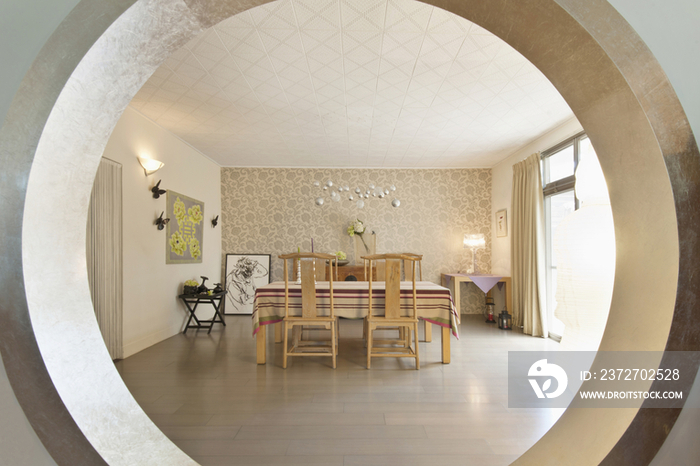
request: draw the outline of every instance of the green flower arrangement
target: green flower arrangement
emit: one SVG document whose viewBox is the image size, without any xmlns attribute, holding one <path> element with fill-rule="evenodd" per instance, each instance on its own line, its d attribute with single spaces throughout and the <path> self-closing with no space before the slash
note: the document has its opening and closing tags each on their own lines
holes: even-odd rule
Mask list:
<svg viewBox="0 0 700 466">
<path fill-rule="evenodd" d="M 187 294 L 192 295 L 197 293 L 197 291 L 199 284 L 196 280 L 188 280 L 184 282 L 183 294 Z"/>
<path fill-rule="evenodd" d="M 334 253 L 336 254 L 338 260 L 346 260 L 347 258 L 347 254 L 342 251 L 338 251 Z"/>
<path fill-rule="evenodd" d="M 366 228 L 361 220 L 357 219 L 347 228 L 347 231 L 348 235 L 352 237 L 356 234 L 360 236 L 364 233 Z"/>
<path fill-rule="evenodd" d="M 347 228 L 348 235 L 352 237 L 356 235 L 359 236 L 364 246 L 366 251 L 369 252 L 369 248 L 365 242 L 363 237 L 363 233 L 367 230 L 364 224 L 361 220 L 357 219 Z"/>
</svg>

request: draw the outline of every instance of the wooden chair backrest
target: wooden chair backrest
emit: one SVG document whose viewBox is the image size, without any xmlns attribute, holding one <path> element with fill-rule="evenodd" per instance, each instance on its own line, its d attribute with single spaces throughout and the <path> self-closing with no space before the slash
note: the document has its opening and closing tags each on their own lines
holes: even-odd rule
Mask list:
<svg viewBox="0 0 700 466">
<path fill-rule="evenodd" d="M 402 253 L 403 255 L 410 256 L 418 258 L 417 263 L 419 273 L 418 278 L 419 282 L 423 280 L 422 273 L 422 255 L 415 254 L 411 253 Z M 413 267 L 412 267 L 404 262 L 404 272 L 405 280 L 408 281 L 412 280 L 413 276 Z"/>
<path fill-rule="evenodd" d="M 417 311 L 415 269 L 415 264 L 422 258 L 419 256 L 411 256 L 400 254 L 379 254 L 363 257 L 368 261 L 370 268 L 374 262 L 383 262 L 385 265 L 384 271 L 385 277 L 385 303 L 384 316 L 373 316 L 373 289 L 372 285 L 373 281 L 371 276 L 369 282 L 369 309 L 368 316 L 370 320 L 390 319 L 394 320 L 402 318 L 401 313 L 401 268 L 402 264 L 409 264 L 412 270 L 411 274 L 412 290 L 412 300 L 411 315 L 407 317 L 414 320 L 417 316 Z"/>
<path fill-rule="evenodd" d="M 316 281 L 328 281 L 327 276 L 328 268 L 326 264 L 328 262 L 325 260 L 315 259 L 315 271 Z M 330 267 L 335 269 L 333 281 L 338 281 L 338 271 L 337 260 L 335 267 Z M 295 259 L 293 263 L 292 275 L 294 275 L 297 269 L 297 265 L 298 259 Z"/>
<path fill-rule="evenodd" d="M 314 259 L 314 269 L 315 277 L 316 281 L 327 281 L 327 269 L 325 261 Z"/>
<path fill-rule="evenodd" d="M 384 261 L 377 261 L 372 264 L 363 256 L 364 262 L 364 281 L 370 281 L 369 271 L 374 271 L 372 279 L 374 281 L 385 281 L 385 265 Z"/>
<path fill-rule="evenodd" d="M 279 256 L 284 262 L 285 294 L 285 317 L 289 317 L 289 284 L 288 261 L 291 259 L 295 268 L 300 261 L 301 265 L 301 286 L 302 318 L 307 319 L 313 319 L 319 317 L 319 314 L 316 301 L 316 281 L 315 264 L 322 264 L 325 269 L 325 261 L 328 261 L 329 292 L 330 306 L 330 317 L 334 318 L 333 291 L 333 276 L 332 271 L 333 263 L 338 259 L 334 255 L 318 253 L 294 253 Z"/>
</svg>

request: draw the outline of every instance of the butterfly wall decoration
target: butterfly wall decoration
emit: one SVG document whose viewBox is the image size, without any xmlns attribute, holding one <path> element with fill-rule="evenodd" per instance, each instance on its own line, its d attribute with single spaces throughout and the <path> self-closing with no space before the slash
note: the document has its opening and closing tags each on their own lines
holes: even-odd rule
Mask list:
<svg viewBox="0 0 700 466">
<path fill-rule="evenodd" d="M 157 184 L 152 188 L 151 189 L 152 194 L 153 192 L 153 197 L 154 199 L 158 199 L 161 195 L 166 193 L 166 190 L 158 188 L 162 180 L 159 180 Z"/>
<path fill-rule="evenodd" d="M 162 212 L 158 218 L 154 222 L 157 227 L 158 230 L 163 230 L 167 224 L 170 220 L 170 218 L 163 218 L 164 212 Z"/>
<path fill-rule="evenodd" d="M 219 215 L 218 215 L 211 220 L 212 228 L 215 228 L 218 224 Z"/>
</svg>

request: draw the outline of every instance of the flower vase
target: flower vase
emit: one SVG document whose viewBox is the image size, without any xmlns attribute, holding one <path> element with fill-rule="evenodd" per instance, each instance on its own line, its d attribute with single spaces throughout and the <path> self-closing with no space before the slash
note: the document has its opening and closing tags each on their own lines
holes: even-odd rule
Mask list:
<svg viewBox="0 0 700 466">
<path fill-rule="evenodd" d="M 352 236 L 353 240 L 354 256 L 356 265 L 364 265 L 364 261 L 360 258 L 364 256 L 376 254 L 376 234 L 365 233 L 361 235 L 356 234 Z"/>
</svg>

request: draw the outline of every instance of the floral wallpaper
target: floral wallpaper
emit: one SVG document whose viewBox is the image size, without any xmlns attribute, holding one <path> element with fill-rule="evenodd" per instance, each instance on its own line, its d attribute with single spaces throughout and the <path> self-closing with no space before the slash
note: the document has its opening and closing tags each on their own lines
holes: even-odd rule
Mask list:
<svg viewBox="0 0 700 466">
<path fill-rule="evenodd" d="M 364 222 L 368 232 L 375 231 L 377 240 L 377 252 L 409 252 L 423 254 L 423 280 L 440 283 L 440 273 L 464 271 L 471 267 L 472 251 L 463 248 L 464 233 L 484 233 L 487 247 L 477 251 L 477 265 L 482 273 L 490 273 L 491 231 L 491 169 L 324 169 L 236 168 L 222 168 L 222 210 L 221 215 L 222 237 L 222 254 L 239 253 L 272 254 L 272 281 L 282 280 L 282 261 L 276 256 L 298 250 L 311 251 L 311 237 L 317 252 L 345 251 L 350 261 L 354 263 L 352 238 L 347 234 L 347 228 L 356 218 Z M 383 187 L 396 186 L 396 190 L 384 199 L 366 198 L 364 208 L 360 209 L 347 198 L 350 193 L 342 193 L 340 202 L 333 202 L 323 188 L 314 186 L 316 180 L 322 185 L 330 179 L 337 185 L 348 185 L 353 191 L 356 186 L 365 188 L 370 184 Z M 462 313 L 482 313 L 484 308 L 484 294 L 472 284 L 462 284 Z M 314 200 L 324 194 L 325 203 L 317 207 Z M 392 207 L 391 202 L 395 198 L 400 200 L 400 207 Z"/>
</svg>

